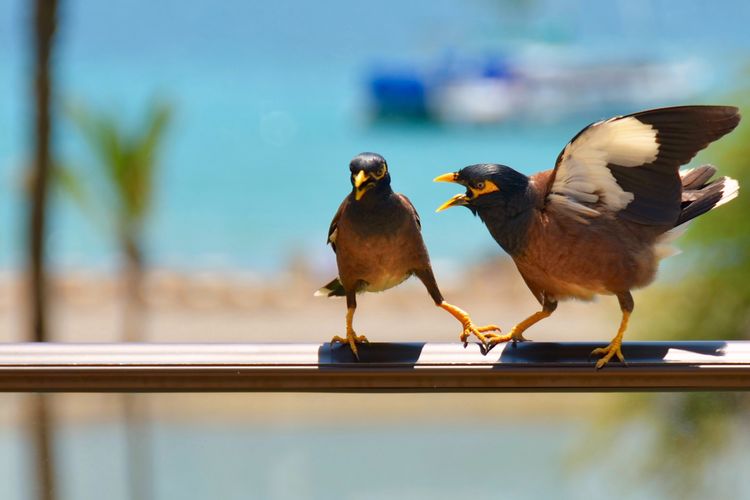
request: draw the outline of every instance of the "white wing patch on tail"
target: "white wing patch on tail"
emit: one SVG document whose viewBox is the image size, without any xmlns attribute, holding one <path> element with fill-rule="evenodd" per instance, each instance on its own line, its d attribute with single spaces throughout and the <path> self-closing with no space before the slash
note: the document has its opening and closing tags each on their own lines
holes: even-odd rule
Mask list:
<svg viewBox="0 0 750 500">
<path fill-rule="evenodd" d="M 718 203 L 713 208 L 718 207 L 729 202 L 736 198 L 739 194 L 739 185 L 738 181 L 734 179 L 729 177 L 724 177 L 724 186 L 722 190 L 722 197 Z"/>
<path fill-rule="evenodd" d="M 664 233 L 658 237 L 654 246 L 654 253 L 657 259 L 661 260 L 681 253 L 681 250 L 672 244 L 686 231 L 690 223 L 685 223 Z M 736 198 L 739 193 L 739 184 L 737 180 L 728 177 L 724 177 L 714 182 L 722 182 L 723 186 L 721 191 L 722 197 L 712 208 L 713 209 L 729 202 Z M 683 177 L 691 171 L 685 171 L 682 175 Z"/>
</svg>

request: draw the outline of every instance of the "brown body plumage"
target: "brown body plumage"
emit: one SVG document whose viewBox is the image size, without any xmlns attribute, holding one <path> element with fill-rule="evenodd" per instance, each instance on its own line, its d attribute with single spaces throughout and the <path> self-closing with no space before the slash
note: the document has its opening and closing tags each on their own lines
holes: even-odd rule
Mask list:
<svg viewBox="0 0 750 500">
<path fill-rule="evenodd" d="M 353 353 L 358 356 L 357 344 L 368 340 L 363 336 L 357 336 L 353 328 L 353 318 L 356 307 L 356 294 L 364 292 L 381 292 L 398 285 L 413 275 L 422 281 L 435 304 L 448 312 L 461 322 L 463 329 L 460 339 L 465 343 L 470 335 L 476 335 L 484 344 L 487 340 L 482 333 L 500 329 L 494 325 L 476 327 L 466 312 L 444 301 L 433 274 L 428 253 L 422 238 L 420 219 L 415 209 L 406 196 L 392 191 L 388 168 L 382 156 L 372 153 L 363 153 L 354 158 L 350 164 L 352 191 L 341 204 L 330 225 L 328 239 L 336 255 L 339 276 L 317 291 L 315 295 L 332 296 L 345 296 L 347 301 L 346 338 L 335 336 L 332 341 L 346 343 L 351 347 Z"/>
<path fill-rule="evenodd" d="M 430 271 L 430 260 L 421 236 L 419 222 L 416 212 L 406 197 L 397 193 L 391 193 L 377 202 L 366 205 L 354 204 L 349 196 L 342 204 L 333 222 L 336 228 L 335 244 L 339 277 L 344 289 L 353 289 L 357 291 L 378 292 L 386 290 L 399 284 L 413 274 Z"/>
<path fill-rule="evenodd" d="M 527 232 L 527 242 L 523 249 L 513 255 L 513 259 L 530 290 L 538 298 L 543 291 L 559 299 L 572 298 L 590 300 L 597 294 L 611 294 L 642 287 L 650 283 L 655 276 L 659 260 L 655 245 L 659 237 L 667 228 L 648 226 L 624 220 L 617 220 L 614 214 L 604 214 L 584 224 L 576 219 L 539 210 L 531 219 Z M 546 193 L 552 170 L 530 176 L 531 190 L 539 200 Z"/>
<path fill-rule="evenodd" d="M 738 182 L 725 177 L 710 182 L 717 169 L 707 165 L 688 171 L 679 171 L 680 166 L 690 161 L 697 152 L 735 128 L 740 118 L 737 108 L 722 106 L 684 106 L 646 111 L 598 122 L 583 129 L 561 152 L 553 169 L 527 177 L 506 166 L 494 164 L 478 164 L 438 177 L 438 181 L 456 182 L 467 187 L 466 194 L 456 195 L 438 210 L 457 205 L 465 205 L 481 218 L 494 238 L 511 256 L 528 287 L 542 305 L 542 309 L 514 327 L 508 335 L 492 335 L 492 343 L 524 340 L 523 333 L 529 326 L 551 314 L 560 300 L 571 298 L 588 300 L 599 294 L 617 295 L 624 317 L 617 334 L 608 347 L 593 351 L 603 356 L 596 365 L 600 368 L 614 356 L 622 360 L 621 341 L 633 308 L 632 290 L 648 285 L 655 277 L 659 261 L 671 253 L 668 245 L 678 226 L 736 197 Z"/>
</svg>

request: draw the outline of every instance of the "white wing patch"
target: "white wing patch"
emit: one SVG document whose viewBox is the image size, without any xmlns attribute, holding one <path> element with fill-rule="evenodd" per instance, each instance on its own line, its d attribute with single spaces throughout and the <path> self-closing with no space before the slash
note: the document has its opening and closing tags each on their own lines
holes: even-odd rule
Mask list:
<svg viewBox="0 0 750 500">
<path fill-rule="evenodd" d="M 659 145 L 656 138 L 657 132 L 651 125 L 645 124 L 633 117 L 616 117 L 611 119 L 595 123 L 586 129 L 573 141 L 567 145 L 563 151 L 553 185 L 550 191 L 550 201 L 561 202 L 554 195 L 562 195 L 575 204 L 590 203 L 601 203 L 613 211 L 623 210 L 634 198 L 633 193 L 624 191 L 618 184 L 606 164 L 613 164 L 626 167 L 636 167 L 653 162 L 658 157 Z"/>
</svg>

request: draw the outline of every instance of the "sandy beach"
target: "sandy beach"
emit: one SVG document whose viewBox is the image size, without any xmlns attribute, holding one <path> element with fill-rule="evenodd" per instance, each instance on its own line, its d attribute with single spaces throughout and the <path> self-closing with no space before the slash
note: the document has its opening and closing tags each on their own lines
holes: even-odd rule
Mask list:
<svg viewBox="0 0 750 500">
<path fill-rule="evenodd" d="M 313 297 L 313 292 L 328 279 L 313 272 L 299 271 L 284 273 L 272 281 L 261 282 L 251 276 L 210 273 L 181 274 L 161 270 L 148 273 L 143 299 L 146 307 L 144 342 L 286 342 L 315 343 L 327 341 L 334 335 L 343 333 L 345 309 L 344 300 Z M 122 292 L 116 276 L 85 273 L 71 273 L 55 276 L 52 281 L 52 339 L 62 342 L 119 342 L 122 318 Z M 413 278 L 386 293 L 360 295 L 354 328 L 374 342 L 410 341 L 457 342 L 460 326 L 448 314 L 435 307 L 419 281 Z M 476 323 L 496 323 L 506 330 L 539 307 L 510 262 L 501 259 L 479 265 L 461 274 L 460 278 L 442 282 L 441 287 L 447 300 L 469 311 Z M 529 333 L 530 338 L 538 341 L 609 339 L 619 312 L 615 301 L 605 298 L 593 305 L 574 302 L 563 303 L 552 318 L 537 325 Z M 23 281 L 20 275 L 5 275 L 0 280 L 0 340 L 7 342 L 23 341 Z"/>
<path fill-rule="evenodd" d="M 319 343 L 343 333 L 345 308 L 343 300 L 313 297 L 314 290 L 327 280 L 317 273 L 299 270 L 286 273 L 271 283 L 259 283 L 256 277 L 211 273 L 178 274 L 159 270 L 149 273 L 144 295 L 147 311 L 145 342 L 284 342 Z M 155 416 L 164 419 L 231 419 L 290 422 L 303 418 L 307 421 L 399 421 L 404 417 L 463 420 L 509 416 L 578 413 L 585 407 L 597 408 L 609 395 L 484 395 L 478 394 L 424 395 L 249 394 L 184 394 L 180 395 L 144 395 Z M 419 281 L 413 279 L 385 293 L 361 295 L 354 325 L 372 341 L 414 341 L 457 342 L 460 326 L 449 315 L 434 306 Z M 122 292 L 115 276 L 74 273 L 54 277 L 53 339 L 62 342 L 119 342 L 122 318 Z M 478 323 L 497 322 L 505 329 L 539 307 L 508 260 L 499 259 L 476 267 L 460 275 L 460 279 L 441 283 L 445 298 L 467 309 Z M 596 304 L 563 303 L 554 317 L 531 330 L 528 336 L 537 341 L 608 340 L 619 316 L 616 304 L 605 297 Z M 55 396 L 57 417 L 75 422 L 107 420 L 118 417 L 119 399 L 113 395 L 59 395 Z M 0 283 L 0 338 L 5 342 L 23 341 L 23 283 L 19 276 L 5 275 Z M 22 405 L 9 404 L 20 396 L 1 395 L 0 420 L 19 417 Z"/>
</svg>

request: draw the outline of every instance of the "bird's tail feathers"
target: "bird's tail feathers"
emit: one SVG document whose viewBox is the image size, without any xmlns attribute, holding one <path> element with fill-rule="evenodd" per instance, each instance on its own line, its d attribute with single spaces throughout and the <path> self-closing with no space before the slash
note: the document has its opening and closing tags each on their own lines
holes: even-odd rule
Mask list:
<svg viewBox="0 0 750 500">
<path fill-rule="evenodd" d="M 314 296 L 319 297 L 324 297 L 345 296 L 345 290 L 338 277 L 330 282 L 319 289 L 314 293 Z"/>
<path fill-rule="evenodd" d="M 685 223 L 711 210 L 729 202 L 738 196 L 739 190 L 739 182 L 731 177 L 724 177 L 708 182 L 710 178 L 716 171 L 715 167 L 708 165 L 704 165 L 681 173 L 683 188 L 682 199 L 683 207 L 675 227 Z"/>
<path fill-rule="evenodd" d="M 716 174 L 717 170 L 715 166 L 708 164 L 706 164 L 695 168 L 680 171 L 682 186 L 683 191 L 700 189 L 705 186 L 708 181 Z"/>
</svg>

